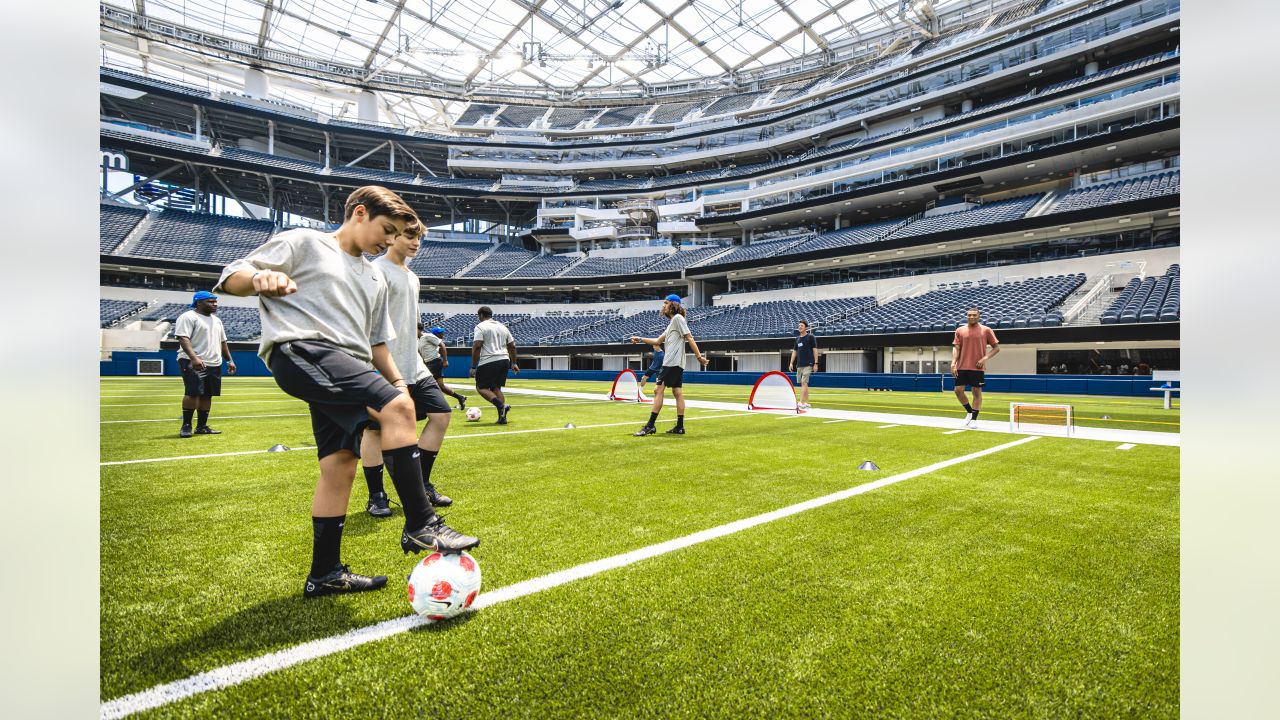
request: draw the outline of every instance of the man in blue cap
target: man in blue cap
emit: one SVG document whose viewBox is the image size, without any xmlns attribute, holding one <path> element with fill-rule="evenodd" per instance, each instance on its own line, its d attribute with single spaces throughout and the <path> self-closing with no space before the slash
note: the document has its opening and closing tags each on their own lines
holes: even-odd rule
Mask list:
<svg viewBox="0 0 1280 720">
<path fill-rule="evenodd" d="M 667 431 L 668 434 L 681 435 L 685 434 L 684 422 L 685 404 L 683 393 L 684 350 L 685 342 L 689 343 L 699 363 L 704 367 L 710 362 L 700 351 L 689 329 L 684 308 L 678 295 L 672 294 L 664 299 L 661 314 L 669 320 L 669 325 L 658 338 L 631 337 L 630 342 L 662 347 L 664 351 L 662 368 L 657 377 L 649 421 L 633 435 L 640 437 L 656 433 L 655 424 L 663 405 L 665 388 L 671 388 L 677 407 L 676 425 Z"/>
<path fill-rule="evenodd" d="M 451 389 L 444 381 L 443 370 L 448 367 L 447 348 L 444 340 L 445 328 L 438 326 L 431 327 L 429 333 L 423 333 L 423 324 L 418 323 L 418 351 L 430 373 L 443 393 L 456 399 L 459 403 L 458 409 L 465 411 L 467 397 Z"/>
<path fill-rule="evenodd" d="M 199 291 L 194 294 L 190 310 L 183 313 L 177 320 L 174 333 L 179 343 L 178 361 L 184 384 L 184 396 L 182 402 L 182 424 L 179 437 L 190 438 L 194 434 L 208 435 L 221 433 L 208 425 L 212 397 L 220 395 L 221 372 L 224 357 L 228 365 L 228 373 L 234 375 L 237 367 L 231 357 L 223 324 L 216 315 L 218 299 L 216 295 L 207 291 Z M 197 427 L 192 431 L 192 416 L 198 412 Z"/>
</svg>

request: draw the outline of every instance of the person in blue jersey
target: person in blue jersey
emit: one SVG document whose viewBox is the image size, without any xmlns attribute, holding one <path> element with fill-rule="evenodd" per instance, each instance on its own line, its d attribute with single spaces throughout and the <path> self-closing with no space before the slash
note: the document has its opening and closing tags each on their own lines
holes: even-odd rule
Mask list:
<svg viewBox="0 0 1280 720">
<path fill-rule="evenodd" d="M 642 395 L 646 383 L 650 380 L 655 379 L 662 370 L 665 354 L 661 345 L 655 344 L 652 345 L 653 351 L 651 362 L 640 378 L 639 385 L 640 391 Z"/>
</svg>

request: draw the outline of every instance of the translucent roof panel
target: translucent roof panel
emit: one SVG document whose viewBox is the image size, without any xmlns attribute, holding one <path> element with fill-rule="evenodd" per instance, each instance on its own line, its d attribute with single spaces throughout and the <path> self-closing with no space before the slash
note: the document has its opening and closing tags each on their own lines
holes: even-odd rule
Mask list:
<svg viewBox="0 0 1280 720">
<path fill-rule="evenodd" d="M 969 0 L 611 0 L 106 0 L 107 4 L 194 29 L 277 50 L 382 71 L 409 74 L 470 88 L 525 86 L 553 89 L 563 94 L 613 88 L 642 90 L 650 85 L 720 77 L 800 57 L 873 36 L 889 28 L 906 29 L 916 24 L 902 21 L 969 5 Z"/>
</svg>

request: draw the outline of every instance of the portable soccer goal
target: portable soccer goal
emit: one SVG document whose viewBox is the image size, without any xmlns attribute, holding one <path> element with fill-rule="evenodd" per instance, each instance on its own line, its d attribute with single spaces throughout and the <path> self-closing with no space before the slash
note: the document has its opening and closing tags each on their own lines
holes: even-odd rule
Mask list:
<svg viewBox="0 0 1280 720">
<path fill-rule="evenodd" d="M 748 403 L 748 409 L 758 411 L 779 411 L 800 412 L 799 405 L 793 384 L 787 375 L 779 371 L 771 371 L 764 374 L 757 380 L 751 392 Z"/>
<path fill-rule="evenodd" d="M 1017 433 L 1056 435 L 1071 437 L 1074 433 L 1074 419 L 1072 406 L 1068 404 L 1058 404 L 1024 403 L 1012 402 L 1010 406 L 1010 431 Z"/>
<path fill-rule="evenodd" d="M 636 373 L 629 368 L 621 371 L 616 375 L 609 396 L 610 400 L 630 402 L 643 402 L 647 399 L 642 395 Z"/>
</svg>

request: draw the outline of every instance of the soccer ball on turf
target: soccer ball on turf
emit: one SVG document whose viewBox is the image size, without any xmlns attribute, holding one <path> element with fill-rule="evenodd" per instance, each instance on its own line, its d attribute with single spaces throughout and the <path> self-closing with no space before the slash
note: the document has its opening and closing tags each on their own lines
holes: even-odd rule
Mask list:
<svg viewBox="0 0 1280 720">
<path fill-rule="evenodd" d="M 481 409 L 477 407 L 470 407 L 465 412 L 466 421 L 478 421 L 482 415 Z"/>
<path fill-rule="evenodd" d="M 407 592 L 410 604 L 415 612 L 430 620 L 442 620 L 454 617 L 473 604 L 478 594 L 481 583 L 481 573 L 478 563 L 467 552 L 444 554 L 437 552 L 428 556 L 416 565 L 409 578 Z"/>
</svg>

